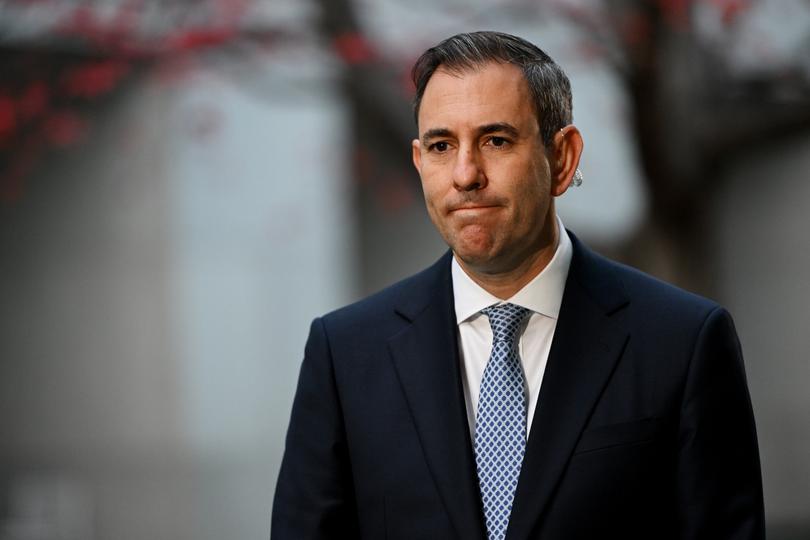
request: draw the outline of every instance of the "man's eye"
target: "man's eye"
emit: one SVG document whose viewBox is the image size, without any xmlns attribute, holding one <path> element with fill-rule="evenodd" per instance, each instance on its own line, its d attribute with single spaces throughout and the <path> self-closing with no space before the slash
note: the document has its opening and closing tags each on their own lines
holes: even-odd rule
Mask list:
<svg viewBox="0 0 810 540">
<path fill-rule="evenodd" d="M 501 147 L 507 144 L 508 142 L 506 139 L 501 137 L 495 136 L 490 139 L 490 143 L 494 146 L 497 147 Z"/>
<path fill-rule="evenodd" d="M 440 142 L 442 141 L 434 143 L 433 144 L 429 146 L 429 150 L 434 151 L 440 152 L 441 153 L 447 151 L 448 147 L 448 143 L 446 142 Z"/>
</svg>

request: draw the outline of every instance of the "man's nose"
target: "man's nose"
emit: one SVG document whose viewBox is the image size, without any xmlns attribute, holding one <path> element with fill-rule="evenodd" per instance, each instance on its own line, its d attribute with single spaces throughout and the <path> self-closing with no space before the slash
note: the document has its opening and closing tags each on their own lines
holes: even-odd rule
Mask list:
<svg viewBox="0 0 810 540">
<path fill-rule="evenodd" d="M 460 191 L 471 191 L 481 189 L 486 186 L 486 177 L 480 162 L 480 157 L 473 148 L 465 148 L 461 147 L 458 152 L 453 172 L 453 179 L 455 188 Z"/>
</svg>

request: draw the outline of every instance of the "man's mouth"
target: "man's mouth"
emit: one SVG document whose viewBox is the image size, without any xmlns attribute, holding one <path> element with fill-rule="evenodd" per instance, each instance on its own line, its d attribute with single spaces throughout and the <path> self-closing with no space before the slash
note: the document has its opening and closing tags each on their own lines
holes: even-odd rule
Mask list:
<svg viewBox="0 0 810 540">
<path fill-rule="evenodd" d="M 457 212 L 468 212 L 483 211 L 493 209 L 497 207 L 497 205 L 491 204 L 482 204 L 467 204 L 456 206 L 450 208 L 450 213 Z"/>
</svg>

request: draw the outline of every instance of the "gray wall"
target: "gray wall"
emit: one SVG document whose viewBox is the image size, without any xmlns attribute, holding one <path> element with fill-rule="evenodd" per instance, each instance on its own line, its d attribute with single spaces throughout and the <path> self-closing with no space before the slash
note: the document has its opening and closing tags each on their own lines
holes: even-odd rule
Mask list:
<svg viewBox="0 0 810 540">
<path fill-rule="evenodd" d="M 810 138 L 802 137 L 751 152 L 726 173 L 727 186 L 717 201 L 712 232 L 716 250 L 720 253 L 718 269 L 723 301 L 734 316 L 743 348 L 750 388 L 757 418 L 767 511 L 773 531 L 781 535 L 783 530 L 801 530 L 804 538 L 810 537 L 810 377 L 810 200 L 810 184 L 807 173 L 810 168 Z"/>
<path fill-rule="evenodd" d="M 52 153 L 26 182 L 22 199 L 0 209 L 0 538 L 4 540 L 180 539 L 267 538 L 270 507 L 293 391 L 311 318 L 347 302 L 358 293 L 352 266 L 354 226 L 345 174 L 343 110 L 321 80 L 294 94 L 267 100 L 207 71 L 169 84 L 147 77 L 104 111 L 98 111 L 84 144 Z"/>
</svg>

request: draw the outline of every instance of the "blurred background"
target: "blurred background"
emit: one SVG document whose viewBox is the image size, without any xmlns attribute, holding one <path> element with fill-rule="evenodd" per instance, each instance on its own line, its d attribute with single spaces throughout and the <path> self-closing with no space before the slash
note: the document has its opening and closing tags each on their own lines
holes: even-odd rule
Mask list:
<svg viewBox="0 0 810 540">
<path fill-rule="evenodd" d="M 805 0 L 364 0 L 0 0 L 0 540 L 267 539 L 271 504 L 295 384 L 310 320 L 421 269 L 446 249 L 426 217 L 418 178 L 409 161 L 412 136 L 410 65 L 424 49 L 457 32 L 488 28 L 515 33 L 538 44 L 562 65 L 573 81 L 575 121 L 585 135 L 584 182 L 557 202 L 564 223 L 599 251 L 722 302 L 733 312 L 741 338 L 759 432 L 770 539 L 810 539 L 810 244 L 810 4 Z"/>
</svg>

